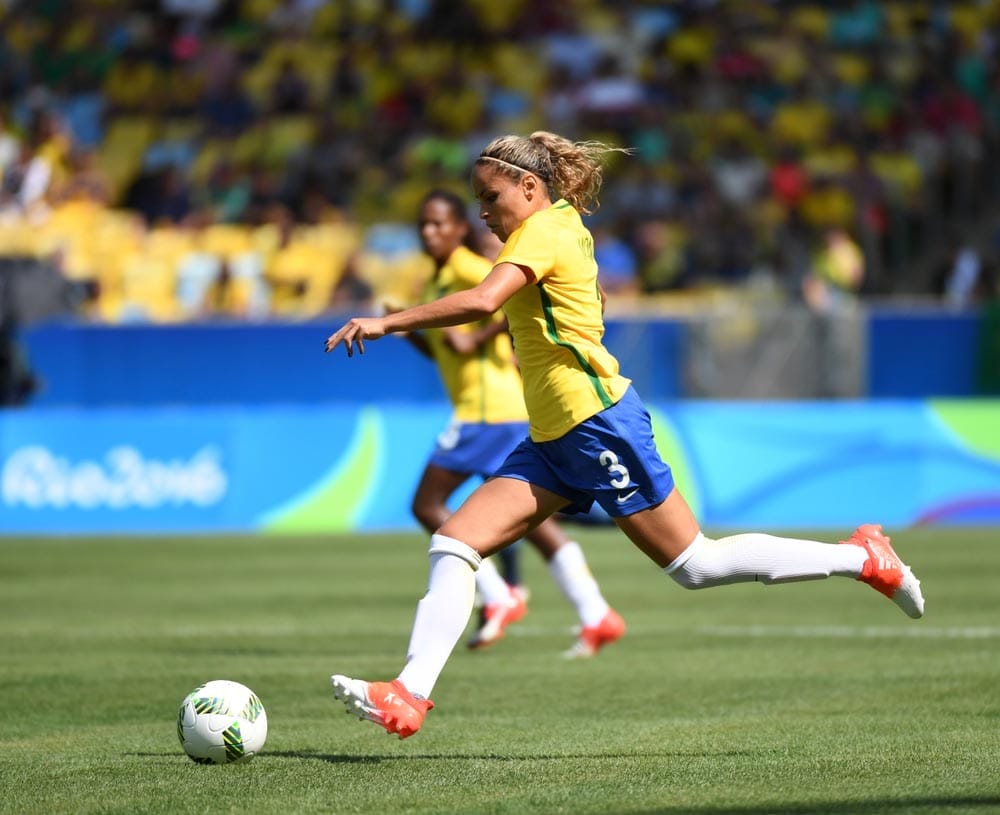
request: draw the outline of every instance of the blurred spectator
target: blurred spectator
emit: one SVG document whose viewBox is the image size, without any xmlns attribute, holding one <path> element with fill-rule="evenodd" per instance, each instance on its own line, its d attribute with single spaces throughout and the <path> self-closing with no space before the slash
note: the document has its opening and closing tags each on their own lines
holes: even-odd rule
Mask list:
<svg viewBox="0 0 1000 815">
<path fill-rule="evenodd" d="M 688 246 L 690 237 L 686 229 L 680 224 L 663 219 L 664 220 L 647 220 L 637 225 L 634 235 L 643 290 L 647 292 L 658 292 L 679 289 L 686 281 Z"/>
<path fill-rule="evenodd" d="M 18 160 L 21 150 L 21 140 L 15 133 L 10 130 L 5 116 L 0 112 L 0 178 L 8 167 L 12 165 Z"/>
<path fill-rule="evenodd" d="M 145 54 L 138 46 L 130 46 L 112 65 L 103 83 L 103 91 L 111 109 L 116 112 L 133 112 L 153 107 L 164 100 L 162 94 L 163 80 L 162 71 Z"/>
<path fill-rule="evenodd" d="M 968 243 L 964 243 L 957 247 L 945 280 L 944 297 L 949 306 L 956 309 L 966 308 L 982 298 L 984 291 L 983 261 L 977 249 Z"/>
<path fill-rule="evenodd" d="M 826 313 L 836 310 L 844 303 L 855 299 L 864 279 L 864 258 L 859 246 L 844 229 L 832 228 L 823 233 L 813 258 L 810 270 L 803 282 L 803 296 L 810 308 L 819 313 Z"/>
<path fill-rule="evenodd" d="M 730 206 L 739 207 L 749 207 L 756 201 L 767 179 L 767 166 L 761 159 L 751 153 L 739 139 L 732 138 L 723 143 L 712 162 L 712 173 L 714 182 L 723 201 Z"/>
<path fill-rule="evenodd" d="M 204 18 L 211 17 L 218 9 L 223 0 L 160 0 L 163 9 L 167 14 Z"/>
<path fill-rule="evenodd" d="M 255 120 L 256 112 L 252 101 L 241 85 L 239 76 L 234 74 L 224 75 L 220 81 L 210 83 L 203 93 L 199 108 L 199 115 L 205 123 L 210 135 L 224 137 L 234 137 L 246 130 Z"/>
<path fill-rule="evenodd" d="M 193 210 L 191 191 L 181 168 L 173 165 L 169 165 L 162 168 L 139 176 L 126 194 L 125 201 L 127 207 L 140 213 L 149 226 L 165 220 L 175 224 L 181 223 Z"/>
<path fill-rule="evenodd" d="M 0 193 L 0 213 L 9 217 L 23 216 L 34 217 L 38 214 L 31 211 L 36 205 L 44 204 L 44 197 L 52 179 L 52 167 L 48 160 L 34 151 L 27 145 L 23 145 L 16 160 L 6 168 Z"/>
<path fill-rule="evenodd" d="M 234 277 L 231 265 L 227 262 L 221 262 L 218 267 L 218 271 L 215 278 L 206 290 L 201 313 L 205 317 L 218 317 L 244 319 L 249 315 L 249 301 L 246 290 L 240 287 Z"/>
<path fill-rule="evenodd" d="M 281 63 L 270 89 L 270 110 L 275 113 L 282 114 L 306 112 L 310 106 L 310 86 L 300 72 L 294 60 L 286 57 Z"/>
<path fill-rule="evenodd" d="M 618 57 L 606 53 L 598 61 L 593 76 L 582 84 L 575 96 L 575 101 L 580 109 L 584 126 L 597 131 L 628 127 L 630 120 L 644 104 L 644 88 L 635 77 L 628 74 L 622 67 Z"/>
<path fill-rule="evenodd" d="M 371 308 L 373 299 L 373 291 L 371 286 L 360 277 L 356 262 L 348 262 L 335 288 L 329 305 L 331 310 L 340 310 L 345 311 Z"/>
<path fill-rule="evenodd" d="M 782 143 L 779 147 L 777 160 L 771 167 L 769 175 L 770 191 L 777 201 L 787 208 L 794 208 L 798 206 L 807 193 L 809 185 L 808 177 L 802 164 L 797 150 L 789 144 Z"/>
<path fill-rule="evenodd" d="M 203 205 L 209 208 L 215 221 L 223 223 L 233 223 L 241 220 L 249 205 L 252 192 L 251 182 L 247 175 L 228 158 L 223 157 L 215 166 L 209 176 L 203 190 Z"/>
<path fill-rule="evenodd" d="M 634 251 L 627 241 L 620 237 L 608 225 L 595 225 L 592 231 L 594 242 L 594 254 L 598 269 L 600 283 L 609 296 L 634 296 L 641 292 L 637 259 Z"/>
<path fill-rule="evenodd" d="M 307 31 L 313 16 L 319 8 L 323 6 L 327 0 L 279 0 L 273 4 L 273 8 L 268 17 L 268 24 L 278 33 L 294 35 Z"/>
<path fill-rule="evenodd" d="M 993 238 L 992 254 L 984 252 L 977 245 L 974 234 L 958 231 L 949 238 L 947 253 L 943 260 L 936 285 L 939 294 L 947 305 L 956 310 L 962 310 L 983 305 L 1000 297 L 997 285 L 995 264 L 1000 241 L 997 236 Z"/>
<path fill-rule="evenodd" d="M 106 175 L 100 167 L 96 151 L 82 147 L 74 147 L 68 158 L 68 175 L 57 197 L 62 200 L 84 199 L 106 205 L 111 203 L 112 192 L 110 183 Z"/>
<path fill-rule="evenodd" d="M 579 6 L 549 2 L 374 2 L 170 0 L 142 4 L 61 2 L 22 5 L 0 18 L 0 85 L 6 101 L 0 123 L 0 208 L 11 229 L 3 245 L 8 254 L 66 245 L 75 270 L 108 267 L 97 287 L 105 314 L 122 314 L 122 301 L 156 290 L 155 306 L 128 313 L 191 314 L 164 302 L 176 259 L 145 262 L 127 212 L 140 212 L 147 225 L 181 226 L 198 214 L 236 226 L 266 227 L 276 204 L 294 216 L 294 241 L 273 251 L 287 271 L 278 299 L 280 314 L 324 308 L 331 297 L 354 297 L 383 278 L 373 271 L 398 261 L 374 239 L 353 265 L 338 251 L 319 279 L 303 279 L 301 270 L 328 244 L 298 235 L 297 228 L 322 223 L 331 207 L 360 229 L 382 234 L 411 213 L 416 195 L 430 184 L 467 192 L 469 161 L 495 133 L 549 129 L 635 148 L 607 171 L 602 194 L 600 260 L 611 289 L 619 276 L 645 292 L 746 285 L 750 269 L 768 268 L 784 289 L 817 305 L 841 297 L 902 292 L 941 296 L 945 277 L 927 258 L 941 257 L 955 228 L 985 235 L 1000 193 L 1000 74 L 995 4 L 881 4 L 865 0 L 818 4 L 723 0 L 664 4 L 594 0 Z M 966 302 L 989 276 L 992 256 L 980 255 L 978 275 L 966 255 L 948 266 L 954 302 Z M 56 212 L 67 198 L 106 201 L 105 220 L 81 230 Z M 813 232 L 845 236 L 859 256 L 865 285 L 850 283 L 846 247 L 804 250 Z M 98 236 L 132 252 L 133 279 L 92 245 Z M 137 284 L 142 269 L 159 269 L 156 285 Z"/>
</svg>

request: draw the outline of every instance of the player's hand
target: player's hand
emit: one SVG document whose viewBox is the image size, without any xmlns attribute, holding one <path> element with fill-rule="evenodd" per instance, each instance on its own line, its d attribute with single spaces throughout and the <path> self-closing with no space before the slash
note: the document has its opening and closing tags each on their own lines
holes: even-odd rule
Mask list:
<svg viewBox="0 0 1000 815">
<path fill-rule="evenodd" d="M 384 319 L 379 317 L 363 318 L 358 317 L 352 319 L 333 334 L 326 340 L 325 347 L 326 354 L 330 352 L 338 345 L 343 343 L 349 357 L 353 356 L 355 346 L 362 355 L 364 351 L 364 340 L 371 340 L 381 338 L 387 333 L 384 323 Z"/>
<path fill-rule="evenodd" d="M 444 329 L 444 338 L 447 345 L 456 353 L 462 355 L 472 354 L 478 347 L 478 342 L 472 333 L 450 329 Z"/>
</svg>

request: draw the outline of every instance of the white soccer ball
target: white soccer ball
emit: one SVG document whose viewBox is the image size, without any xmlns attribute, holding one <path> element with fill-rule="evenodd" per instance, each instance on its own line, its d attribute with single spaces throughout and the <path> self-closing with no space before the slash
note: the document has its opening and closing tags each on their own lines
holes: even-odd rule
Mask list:
<svg viewBox="0 0 1000 815">
<path fill-rule="evenodd" d="M 261 701 L 253 691 L 239 683 L 227 680 L 212 680 L 196 688 L 184 698 L 177 716 L 177 733 L 183 749 L 194 762 L 206 764 L 221 764 L 248 761 L 263 748 L 267 734 L 267 716 Z"/>
</svg>

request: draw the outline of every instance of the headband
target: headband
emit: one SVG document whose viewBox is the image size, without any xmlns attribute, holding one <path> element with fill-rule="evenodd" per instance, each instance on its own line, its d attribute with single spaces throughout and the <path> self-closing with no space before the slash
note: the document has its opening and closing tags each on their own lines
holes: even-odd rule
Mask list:
<svg viewBox="0 0 1000 815">
<path fill-rule="evenodd" d="M 547 182 L 549 179 L 542 173 L 519 166 L 501 159 L 490 156 L 481 155 L 478 160 L 487 160 L 496 162 L 523 173 L 530 173 L 535 175 Z"/>
</svg>

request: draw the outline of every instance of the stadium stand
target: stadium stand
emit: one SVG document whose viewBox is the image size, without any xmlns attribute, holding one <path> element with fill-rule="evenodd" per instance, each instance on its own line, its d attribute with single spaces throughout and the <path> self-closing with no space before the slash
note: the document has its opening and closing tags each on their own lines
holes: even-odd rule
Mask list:
<svg viewBox="0 0 1000 815">
<path fill-rule="evenodd" d="M 636 153 L 608 170 L 602 208 L 591 220 L 634 281 L 617 281 L 621 299 L 674 303 L 767 281 L 785 300 L 815 305 L 836 297 L 949 297 L 961 306 L 997 299 L 1000 77 L 996 56 L 1000 2 L 733 1 L 660 3 L 600 0 L 453 3 L 440 0 L 163 0 L 138 4 L 117 0 L 51 0 L 0 6 L 0 85 L 5 103 L 0 124 L 0 256 L 51 263 L 83 293 L 74 310 L 91 320 L 172 322 L 196 319 L 308 319 L 345 303 L 408 297 L 427 270 L 406 230 L 421 194 L 434 185 L 466 192 L 467 167 L 485 141 L 498 133 L 542 128 L 634 147 Z"/>
</svg>

